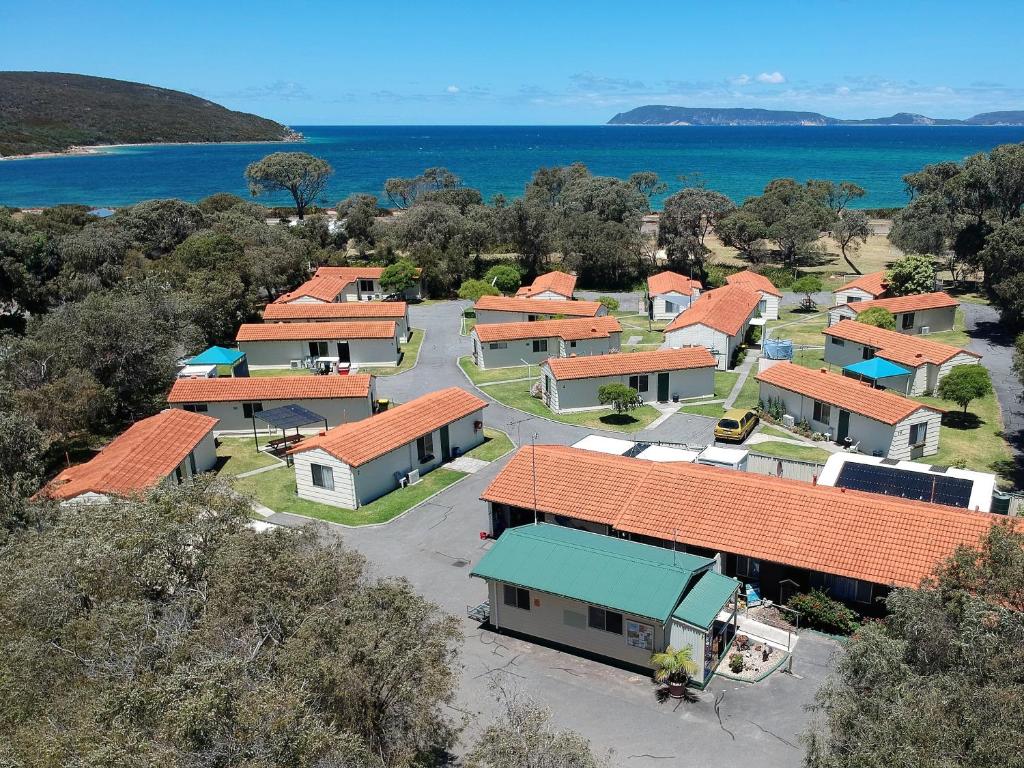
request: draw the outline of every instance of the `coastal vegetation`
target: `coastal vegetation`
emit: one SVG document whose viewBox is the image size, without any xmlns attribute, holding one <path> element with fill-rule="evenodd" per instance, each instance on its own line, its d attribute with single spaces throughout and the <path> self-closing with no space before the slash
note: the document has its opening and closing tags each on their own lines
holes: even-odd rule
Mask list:
<svg viewBox="0 0 1024 768">
<path fill-rule="evenodd" d="M 244 172 L 251 194 L 256 197 L 265 193 L 284 191 L 289 193 L 294 201 L 298 220 L 303 220 L 307 208 L 320 197 L 333 170 L 328 163 L 307 153 L 297 152 L 276 152 L 248 166 Z"/>
<path fill-rule="evenodd" d="M 46 72 L 0 72 L 0 157 L 43 152 L 60 152 L 75 146 L 136 143 L 281 141 L 292 136 L 292 131 L 282 124 L 254 115 L 233 111 L 207 100 L 181 92 L 138 83 L 74 74 Z"/>
<path fill-rule="evenodd" d="M 887 117 L 855 119 L 842 119 L 830 117 L 817 112 L 767 109 L 761 108 L 697 108 L 663 105 L 645 105 L 614 116 L 607 123 L 611 125 L 657 125 L 752 126 L 777 125 L 806 126 L 855 125 L 1024 125 L 1024 111 L 1014 110 L 981 113 L 966 119 L 932 118 L 920 114 L 901 112 Z"/>
</svg>

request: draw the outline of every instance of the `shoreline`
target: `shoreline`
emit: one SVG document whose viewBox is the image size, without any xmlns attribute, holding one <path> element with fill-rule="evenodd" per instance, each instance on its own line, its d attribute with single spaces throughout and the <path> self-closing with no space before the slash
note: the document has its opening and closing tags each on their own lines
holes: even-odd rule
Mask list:
<svg viewBox="0 0 1024 768">
<path fill-rule="evenodd" d="M 110 154 L 112 150 L 139 147 L 189 146 L 212 145 L 220 146 L 229 145 L 260 145 L 301 143 L 305 141 L 305 136 L 296 132 L 288 137 L 278 140 L 206 142 L 202 141 L 180 142 L 152 142 L 82 145 L 73 145 L 64 150 L 56 151 L 47 151 L 16 155 L 0 156 L 0 162 L 8 161 L 46 159 L 51 158 Z"/>
</svg>

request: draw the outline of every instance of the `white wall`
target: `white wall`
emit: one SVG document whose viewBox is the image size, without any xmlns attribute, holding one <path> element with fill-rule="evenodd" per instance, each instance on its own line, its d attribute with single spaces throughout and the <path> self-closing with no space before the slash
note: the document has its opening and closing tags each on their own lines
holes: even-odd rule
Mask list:
<svg viewBox="0 0 1024 768">
<path fill-rule="evenodd" d="M 373 391 L 365 398 L 300 399 L 270 400 L 261 401 L 265 410 L 294 404 L 298 405 L 326 418 L 328 429 L 343 423 L 366 418 L 372 415 Z M 217 435 L 232 432 L 252 433 L 252 420 L 244 417 L 243 401 L 232 401 L 228 402 L 211 402 L 207 404 L 206 415 L 219 419 L 213 431 Z M 314 433 L 323 429 L 325 425 L 321 422 L 302 428 L 301 432 Z M 277 432 L 275 430 L 257 419 L 256 426 L 261 433 Z M 174 403 L 170 407 L 183 409 L 184 403 Z"/>
<path fill-rule="evenodd" d="M 835 325 L 843 319 L 856 319 L 857 315 L 854 311 L 847 306 L 845 305 L 835 307 L 829 310 L 828 315 L 828 326 Z"/>
<path fill-rule="evenodd" d="M 629 384 L 629 375 L 621 375 L 580 379 L 573 379 L 554 382 L 557 393 L 557 399 L 552 401 L 551 408 L 557 412 L 603 408 L 598 399 L 598 392 L 601 386 L 614 383 Z M 669 371 L 669 399 L 676 394 L 681 399 L 700 397 L 712 395 L 714 391 L 714 368 L 704 368 Z M 657 402 L 657 392 L 658 372 L 648 374 L 648 391 L 638 393 L 645 403 Z M 542 376 L 550 377 L 550 369 L 542 365 Z"/>
<path fill-rule="evenodd" d="M 939 430 L 942 415 L 931 411 L 921 410 L 894 426 L 851 412 L 848 434 L 855 443 L 859 443 L 859 452 L 871 455 L 877 452 L 888 458 L 901 459 L 910 459 L 912 451 L 909 445 L 909 425 L 923 421 L 929 422 L 925 451 L 919 455 L 930 455 L 938 452 Z M 760 398 L 763 402 L 769 398 L 782 400 L 785 413 L 792 416 L 798 422 L 806 420 L 814 431 L 831 434 L 834 439 L 838 432 L 840 408 L 832 405 L 828 424 L 813 419 L 814 399 L 766 383 L 760 382 Z M 871 389 L 865 385 L 865 395 L 870 397 Z"/>
<path fill-rule="evenodd" d="M 833 293 L 833 306 L 837 306 L 858 301 L 867 301 L 876 298 L 860 288 L 851 288 L 844 291 L 838 291 Z"/>
<path fill-rule="evenodd" d="M 758 310 L 759 315 L 769 320 L 777 320 L 779 316 L 780 297 L 763 291 L 760 291 L 763 308 Z"/>
<path fill-rule="evenodd" d="M 358 467 L 350 467 L 321 449 L 302 452 L 294 455 L 298 493 L 299 497 L 333 506 L 354 509 L 366 504 L 398 488 L 396 473 L 402 476 L 417 468 L 422 476 L 442 464 L 440 429 L 433 433 L 434 459 L 424 463 L 419 463 L 415 440 Z M 483 411 L 479 410 L 449 424 L 449 440 L 453 455 L 458 447 L 463 454 L 484 441 L 484 431 L 474 429 L 474 422 L 483 422 Z M 335 492 L 312 486 L 311 463 L 322 464 L 334 468 Z"/>
<path fill-rule="evenodd" d="M 195 461 L 198 473 L 210 471 L 214 468 L 217 462 L 216 448 L 216 444 L 213 431 L 210 431 L 192 451 Z"/>
<path fill-rule="evenodd" d="M 896 330 L 902 333 L 913 334 L 921 334 L 923 328 L 927 327 L 930 333 L 952 330 L 955 322 L 955 307 L 948 307 L 914 312 L 912 327 L 908 329 L 903 327 L 903 318 L 905 313 L 896 315 Z"/>
<path fill-rule="evenodd" d="M 497 629 L 513 631 L 638 666 L 650 668 L 650 657 L 653 652 L 665 650 L 665 626 L 655 620 L 623 613 L 623 633 L 616 634 L 588 627 L 588 612 L 589 604 L 535 590 L 531 591 L 531 607 L 529 611 L 503 604 L 504 583 L 488 580 L 491 622 Z M 626 621 L 635 621 L 653 627 L 653 649 L 642 649 L 628 645 L 626 639 Z M 566 612 L 576 619 L 573 623 L 566 623 Z"/>
<path fill-rule="evenodd" d="M 362 301 L 380 301 L 391 295 L 384 292 L 381 288 L 379 280 L 372 278 L 372 291 L 362 291 L 359 287 L 360 281 L 356 280 L 346 286 L 337 301 L 341 302 Z M 417 280 L 414 286 L 405 291 L 402 298 L 408 300 L 420 299 L 422 290 L 421 281 Z"/>
<path fill-rule="evenodd" d="M 673 319 L 684 310 L 689 307 L 692 302 L 694 297 L 681 294 L 677 292 L 667 292 L 669 293 L 653 295 L 651 299 L 653 306 L 653 312 L 652 319 L 657 320 L 669 320 Z M 667 306 L 669 304 L 673 305 L 671 307 Z"/>
<path fill-rule="evenodd" d="M 288 368 L 291 360 L 302 360 L 309 356 L 309 340 L 301 341 L 246 341 L 238 343 L 239 349 L 246 354 L 250 370 L 255 370 L 271 368 Z M 399 347 L 397 338 L 385 339 L 322 339 L 328 342 L 328 356 L 337 356 L 338 342 L 348 341 L 352 366 L 394 366 L 398 364 Z"/>
<path fill-rule="evenodd" d="M 495 310 L 476 310 L 476 324 L 523 322 L 542 319 L 554 319 L 562 317 L 556 313 L 530 314 L 522 312 Z M 596 316 L 607 316 L 607 308 L 602 305 L 599 309 Z M 578 317 L 573 314 L 573 318 Z"/>
<path fill-rule="evenodd" d="M 475 331 L 471 334 L 476 345 L 474 355 L 478 349 L 481 355 L 474 358 L 481 369 L 488 369 L 521 366 L 524 360 L 531 364 L 538 364 L 551 357 L 586 356 L 604 354 L 620 351 L 620 333 L 614 332 L 606 338 L 577 340 L 574 347 L 571 342 L 565 342 L 557 337 L 548 337 L 546 351 L 533 352 L 533 339 L 498 342 L 503 347 L 493 348 L 493 342 L 480 342 Z"/>
<path fill-rule="evenodd" d="M 742 327 L 739 337 L 731 337 L 719 331 L 701 324 L 697 324 L 678 329 L 667 333 L 665 346 L 673 348 L 682 348 L 692 346 L 705 346 L 716 359 L 718 370 L 728 370 L 735 348 L 744 336 L 747 326 Z"/>
</svg>

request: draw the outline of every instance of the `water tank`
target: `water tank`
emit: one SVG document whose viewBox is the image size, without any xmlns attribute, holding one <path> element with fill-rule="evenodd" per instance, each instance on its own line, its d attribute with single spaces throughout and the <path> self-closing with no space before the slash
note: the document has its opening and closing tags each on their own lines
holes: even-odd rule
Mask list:
<svg viewBox="0 0 1024 768">
<path fill-rule="evenodd" d="M 994 490 L 991 511 L 996 514 L 1008 515 L 1011 498 L 1011 494 L 998 490 Z"/>
<path fill-rule="evenodd" d="M 773 339 L 769 338 L 763 342 L 762 353 L 766 358 L 773 360 L 792 360 L 793 356 L 793 341 L 786 339 Z"/>
</svg>

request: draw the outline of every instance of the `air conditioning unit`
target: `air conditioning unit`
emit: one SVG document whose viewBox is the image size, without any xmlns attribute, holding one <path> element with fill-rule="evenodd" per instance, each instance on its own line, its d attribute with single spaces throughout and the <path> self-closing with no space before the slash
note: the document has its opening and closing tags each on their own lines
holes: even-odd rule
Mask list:
<svg viewBox="0 0 1024 768">
<path fill-rule="evenodd" d="M 414 469 L 409 472 L 407 476 L 407 485 L 411 486 L 417 484 L 420 480 L 420 474 L 418 469 Z"/>
<path fill-rule="evenodd" d="M 795 425 L 795 421 L 794 416 L 787 414 L 783 415 L 781 420 L 782 424 L 785 428 L 792 429 Z"/>
<path fill-rule="evenodd" d="M 294 360 L 290 360 L 290 369 L 301 369 L 303 366 L 303 360 L 296 360 L 292 359 Z"/>
<path fill-rule="evenodd" d="M 928 335 L 930 332 L 930 326 L 922 326 L 920 330 L 921 335 Z"/>
</svg>

